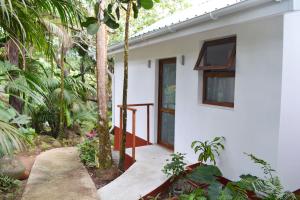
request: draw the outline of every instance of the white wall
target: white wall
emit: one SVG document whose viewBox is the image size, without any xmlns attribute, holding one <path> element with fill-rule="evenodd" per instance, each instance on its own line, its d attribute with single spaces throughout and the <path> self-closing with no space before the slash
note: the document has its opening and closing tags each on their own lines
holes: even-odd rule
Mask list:
<svg viewBox="0 0 300 200">
<path fill-rule="evenodd" d="M 300 77 L 299 79 L 300 71 L 300 58 L 299 54 L 300 38 L 299 39 L 300 31 L 299 23 L 300 19 L 300 11 L 284 15 L 284 29 L 283 64 L 282 87 L 282 93 L 281 100 L 282 104 L 281 109 L 279 144 L 279 156 L 278 163 L 279 173 L 283 181 L 290 189 L 295 190 L 300 188 L 300 160 L 299 156 L 300 148 L 300 128 L 299 124 L 300 120 Z"/>
<path fill-rule="evenodd" d="M 129 84 L 129 94 L 128 103 L 134 103 L 157 102 L 157 67 L 156 63 L 159 58 L 178 57 L 179 63 L 181 54 L 186 56 L 186 62 L 183 67 L 178 63 L 177 68 L 175 151 L 186 153 L 190 162 L 196 162 L 196 157 L 190 147 L 192 141 L 211 139 L 216 136 L 226 136 L 226 149 L 223 153 L 218 163 L 227 178 L 234 179 L 243 173 L 251 172 L 255 174 L 260 172 L 242 152 L 252 153 L 270 162 L 274 168 L 277 168 L 277 163 L 279 123 L 281 88 L 282 42 L 282 17 L 278 16 L 254 22 L 250 22 L 239 25 L 234 25 L 202 33 L 195 34 L 130 51 Z M 201 90 L 202 78 L 201 73 L 193 70 L 203 41 L 230 35 L 237 35 L 237 63 L 236 74 L 235 105 L 234 109 L 203 105 L 200 100 L 202 95 Z M 116 69 L 116 104 L 121 103 L 122 87 L 122 55 L 118 53 Z M 155 108 L 152 114 L 151 137 L 152 141 L 156 141 Z M 139 118 L 138 132 L 143 138 L 145 127 L 141 123 L 145 118 Z M 153 66 L 149 69 L 147 64 L 150 58 Z M 117 111 L 116 116 L 120 116 Z M 144 114 L 140 112 L 140 117 Z"/>
</svg>

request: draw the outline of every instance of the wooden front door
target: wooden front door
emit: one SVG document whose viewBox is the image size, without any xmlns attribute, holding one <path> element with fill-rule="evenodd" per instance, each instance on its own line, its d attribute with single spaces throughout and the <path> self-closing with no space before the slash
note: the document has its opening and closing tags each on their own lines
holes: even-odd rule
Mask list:
<svg viewBox="0 0 300 200">
<path fill-rule="evenodd" d="M 176 84 L 176 58 L 172 58 L 168 59 L 164 59 L 159 61 L 159 88 L 158 111 L 158 144 L 159 144 L 171 149 L 174 149 L 174 145 L 175 123 L 175 106 Z"/>
</svg>

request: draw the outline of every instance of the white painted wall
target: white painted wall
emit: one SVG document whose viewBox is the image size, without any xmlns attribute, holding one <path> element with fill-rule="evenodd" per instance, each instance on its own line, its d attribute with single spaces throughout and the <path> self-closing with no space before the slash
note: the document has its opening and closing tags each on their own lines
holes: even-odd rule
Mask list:
<svg viewBox="0 0 300 200">
<path fill-rule="evenodd" d="M 295 190 L 300 188 L 300 160 L 299 156 L 300 148 L 300 128 L 299 124 L 300 120 L 300 80 L 299 76 L 300 72 L 300 58 L 299 54 L 300 38 L 299 39 L 300 31 L 299 23 L 300 19 L 300 11 L 297 12 L 289 13 L 284 16 L 283 63 L 282 87 L 281 104 L 280 133 L 279 134 L 278 167 L 279 173 L 285 185 L 287 185 L 289 189 Z"/>
<path fill-rule="evenodd" d="M 216 136 L 226 136 L 226 149 L 223 153 L 218 163 L 227 178 L 235 179 L 243 173 L 261 174 L 260 170 L 242 153 L 245 152 L 252 153 L 270 162 L 273 167 L 277 169 L 278 160 L 278 145 L 280 113 L 282 58 L 283 20 L 281 16 L 272 17 L 237 25 L 233 25 L 201 33 L 195 33 L 191 35 L 135 49 L 130 50 L 128 103 L 140 103 L 153 102 L 157 104 L 157 61 L 162 58 L 177 57 L 180 63 L 180 55 L 185 55 L 186 64 L 182 67 L 178 62 L 177 69 L 176 117 L 175 138 L 175 151 L 187 153 L 187 157 L 190 162 L 196 162 L 196 157 L 190 147 L 193 140 L 204 140 L 211 139 Z M 193 70 L 203 41 L 230 35 L 237 35 L 237 60 L 235 98 L 235 108 L 231 109 L 213 106 L 203 105 L 200 100 L 202 96 L 201 88 L 202 80 L 201 73 Z M 120 105 L 122 97 L 122 83 L 123 79 L 122 54 L 116 54 L 116 103 Z M 138 111 L 138 124 L 137 131 L 139 136 L 146 138 L 145 113 Z M 156 107 L 152 110 L 151 123 L 151 141 L 156 142 Z M 152 62 L 152 68 L 147 67 L 149 58 Z M 116 126 L 120 125 L 116 117 Z M 118 109 L 115 116 L 119 116 Z"/>
</svg>

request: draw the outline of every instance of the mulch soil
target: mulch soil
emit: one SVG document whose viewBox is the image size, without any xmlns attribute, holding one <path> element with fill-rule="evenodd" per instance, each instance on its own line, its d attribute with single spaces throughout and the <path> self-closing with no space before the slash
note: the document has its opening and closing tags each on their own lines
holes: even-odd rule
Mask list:
<svg viewBox="0 0 300 200">
<path fill-rule="evenodd" d="M 89 168 L 87 167 L 88 172 L 92 179 L 97 189 L 97 190 L 103 187 L 108 184 L 114 180 L 122 174 L 120 170 L 118 169 L 117 165 L 114 164 L 110 169 L 104 170 L 99 169 L 95 168 Z"/>
</svg>

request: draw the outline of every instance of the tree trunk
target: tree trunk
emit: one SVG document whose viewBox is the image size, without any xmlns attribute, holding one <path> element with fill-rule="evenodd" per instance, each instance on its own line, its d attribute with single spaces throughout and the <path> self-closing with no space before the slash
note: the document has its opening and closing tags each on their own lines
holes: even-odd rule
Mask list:
<svg viewBox="0 0 300 200">
<path fill-rule="evenodd" d="M 17 67 L 19 67 L 19 49 L 16 43 L 16 42 L 11 39 L 7 42 L 6 46 L 7 50 L 7 54 L 9 62 Z M 15 92 L 14 94 L 9 96 L 9 103 L 14 109 L 20 113 L 22 113 L 24 104 L 22 100 L 20 98 L 20 94 L 19 92 Z M 11 75 L 13 79 L 17 78 L 15 74 L 13 74 Z"/>
<path fill-rule="evenodd" d="M 59 128 L 59 139 L 65 138 L 64 137 L 64 115 L 64 105 L 65 107 L 64 100 L 64 77 L 65 73 L 64 64 L 64 57 L 65 53 L 63 41 L 62 40 L 61 51 L 60 61 L 61 77 L 61 83 L 60 100 L 60 116 L 59 121 L 60 119 Z"/>
<path fill-rule="evenodd" d="M 99 120 L 98 128 L 99 140 L 99 168 L 103 169 L 107 169 L 111 167 L 112 163 L 112 158 L 111 147 L 107 117 L 107 101 L 106 86 L 107 70 L 106 72 L 107 64 L 107 33 L 106 26 L 102 21 L 96 36 L 96 61 L 97 59 L 96 67 L 97 89 L 98 114 Z M 102 10 L 105 8 L 105 2 L 106 1 L 102 0 L 99 9 L 102 16 L 103 14 Z"/>
<path fill-rule="evenodd" d="M 127 119 L 127 102 L 128 82 L 128 51 L 129 45 L 128 41 L 129 37 L 129 32 L 130 18 L 131 10 L 132 0 L 129 0 L 126 13 L 125 29 L 124 48 L 124 71 L 123 90 L 123 102 L 122 100 L 123 111 L 122 116 L 123 114 L 123 126 L 121 143 L 120 152 L 119 166 L 120 170 L 125 170 L 125 157 L 126 139 Z"/>
</svg>

